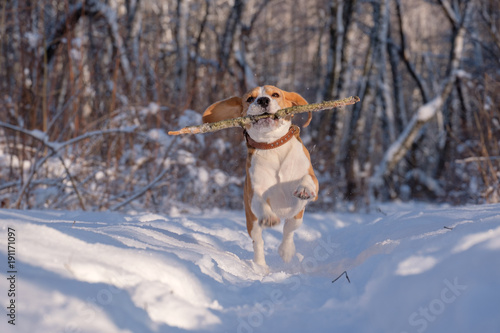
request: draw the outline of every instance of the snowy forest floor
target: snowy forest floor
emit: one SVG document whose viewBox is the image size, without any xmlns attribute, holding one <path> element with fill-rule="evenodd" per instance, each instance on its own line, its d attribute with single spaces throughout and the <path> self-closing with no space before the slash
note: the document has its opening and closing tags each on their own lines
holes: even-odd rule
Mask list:
<svg viewBox="0 0 500 333">
<path fill-rule="evenodd" d="M 103 212 L 34 211 L 0 210 L 0 301 L 5 314 L 12 298 L 15 302 L 15 326 L 8 323 L 10 317 L 3 314 L 0 323 L 1 332 L 269 332 L 498 332 L 500 325 L 500 204 L 458 207 L 411 204 L 383 204 L 373 213 L 306 213 L 303 226 L 295 235 L 298 255 L 288 264 L 284 264 L 277 253 L 282 227 L 267 230 L 264 235 L 269 274 L 263 273 L 251 263 L 253 255 L 251 240 L 246 233 L 244 214 L 238 211 L 214 211 L 202 214 L 167 216 L 146 213 L 126 214 Z M 9 239 L 15 248 L 15 297 L 8 297 L 8 289 L 14 287 L 8 279 L 8 228 L 14 228 L 15 238 Z"/>
</svg>

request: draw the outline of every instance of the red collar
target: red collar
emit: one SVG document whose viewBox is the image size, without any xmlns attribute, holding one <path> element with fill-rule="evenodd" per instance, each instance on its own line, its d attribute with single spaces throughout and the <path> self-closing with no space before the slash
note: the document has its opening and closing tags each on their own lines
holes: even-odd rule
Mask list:
<svg viewBox="0 0 500 333">
<path fill-rule="evenodd" d="M 287 133 L 282 137 L 275 141 L 270 143 L 266 143 L 258 142 L 254 140 L 250 137 L 246 131 L 244 132 L 248 148 L 250 147 L 261 150 L 267 150 L 277 148 L 283 145 L 289 141 L 295 136 L 299 137 L 300 129 L 296 125 L 292 125 Z"/>
</svg>

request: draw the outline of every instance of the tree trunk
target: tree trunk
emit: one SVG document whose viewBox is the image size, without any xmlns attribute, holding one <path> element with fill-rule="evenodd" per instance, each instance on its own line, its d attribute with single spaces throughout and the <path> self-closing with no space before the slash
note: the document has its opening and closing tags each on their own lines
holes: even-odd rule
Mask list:
<svg viewBox="0 0 500 333">
<path fill-rule="evenodd" d="M 370 181 L 372 189 L 372 193 L 377 194 L 384 183 L 383 179 L 392 172 L 401 159 L 406 155 L 414 141 L 418 138 L 421 128 L 434 117 L 450 94 L 454 86 L 458 71 L 464 44 L 465 25 L 464 23 L 468 15 L 468 10 L 471 6 L 467 6 L 464 12 L 460 26 L 453 38 L 452 43 L 453 47 L 450 53 L 450 59 L 447 71 L 448 75 L 441 85 L 440 92 L 433 99 L 419 107 L 417 111 L 399 137 L 388 149 Z"/>
<path fill-rule="evenodd" d="M 408 121 L 407 116 L 407 112 L 403 92 L 403 80 L 401 72 L 399 68 L 399 63 L 398 52 L 396 47 L 392 42 L 387 44 L 388 49 L 390 68 L 391 66 L 392 82 L 396 109 L 396 113 L 395 118 L 396 128 L 398 133 L 402 132 Z M 389 29 L 388 33 L 390 39 L 391 36 L 391 27 L 389 24 Z"/>
<path fill-rule="evenodd" d="M 385 69 L 385 64 L 382 64 L 382 53 L 386 46 L 382 44 L 387 33 L 385 20 L 388 20 L 387 0 L 383 0 L 372 4 L 373 8 L 374 26 L 371 33 L 370 44 L 365 61 L 364 70 L 358 89 L 358 95 L 361 99 L 361 103 L 356 104 L 352 113 L 349 124 L 347 135 L 347 144 L 343 161 L 347 185 L 344 194 L 344 198 L 349 201 L 353 201 L 358 197 L 359 183 L 357 168 L 356 167 L 359 163 L 358 158 L 360 142 L 360 136 L 358 130 L 359 123 L 361 118 L 361 113 L 363 109 L 363 102 L 371 84 L 370 76 L 375 66 L 378 71 Z"/>
<path fill-rule="evenodd" d="M 187 96 L 187 99 L 185 105 L 186 108 L 193 108 L 193 102 L 195 99 L 195 97 L 198 92 L 199 76 L 197 72 L 197 59 L 188 63 L 188 73 L 189 75 L 188 80 L 191 80 L 190 84 L 191 90 Z M 202 38 L 204 34 L 207 23 L 210 10 L 210 0 L 205 0 L 205 11 L 200 26 L 198 34 L 195 41 L 194 48 L 193 52 L 196 58 L 199 54 L 202 43 Z"/>
<path fill-rule="evenodd" d="M 177 19 L 177 23 L 175 27 L 175 38 L 177 46 L 177 56 L 174 70 L 175 76 L 175 82 L 174 86 L 176 98 L 179 104 L 180 103 L 184 102 L 186 98 L 187 80 L 189 59 L 188 40 L 188 34 L 189 6 L 189 0 L 177 0 L 177 6 L 176 11 Z"/>
<path fill-rule="evenodd" d="M 329 35 L 330 33 L 326 70 L 325 81 L 323 91 L 323 100 L 337 99 L 342 92 L 345 79 L 344 77 L 347 70 L 349 39 L 349 33 L 351 29 L 354 13 L 356 6 L 357 0 L 349 1 L 345 2 L 340 0 L 330 0 L 329 9 L 330 14 Z M 328 134 L 331 138 L 335 138 L 337 133 L 337 110 L 332 110 L 324 113 L 321 118 L 321 124 L 318 134 L 318 139 L 323 140 Z"/>
<path fill-rule="evenodd" d="M 258 85 L 250 61 L 250 56 L 251 52 L 249 46 L 250 40 L 250 36 L 254 27 L 256 21 L 265 8 L 271 1 L 263 0 L 252 15 L 249 24 L 241 24 L 241 36 L 239 40 L 238 49 L 236 57 L 237 64 L 238 64 L 241 70 L 240 80 L 240 91 L 247 91 L 254 88 Z"/>
<path fill-rule="evenodd" d="M 116 49 L 116 54 L 120 59 L 120 65 L 124 78 L 129 85 L 133 78 L 133 74 L 130 67 L 130 63 L 124 48 L 123 40 L 119 32 L 116 14 L 111 8 L 96 0 L 86 0 L 84 4 L 80 3 L 72 7 L 69 13 L 59 21 L 54 32 L 47 42 L 47 46 L 45 50 L 44 57 L 46 57 L 47 67 L 51 62 L 58 47 L 63 40 L 63 37 L 67 32 L 72 30 L 78 22 L 81 16 L 95 17 L 99 15 L 104 18 L 108 26 L 109 34 L 113 44 L 113 48 Z"/>
<path fill-rule="evenodd" d="M 220 41 L 218 56 L 219 67 L 220 69 L 217 74 L 216 85 L 216 89 L 214 90 L 219 90 L 219 85 L 222 84 L 223 85 L 225 75 L 227 71 L 230 71 L 230 67 L 229 63 L 233 47 L 234 41 L 238 26 L 241 24 L 241 17 L 244 9 L 246 5 L 247 0 L 235 0 L 230 12 L 226 21 L 225 29 Z"/>
</svg>

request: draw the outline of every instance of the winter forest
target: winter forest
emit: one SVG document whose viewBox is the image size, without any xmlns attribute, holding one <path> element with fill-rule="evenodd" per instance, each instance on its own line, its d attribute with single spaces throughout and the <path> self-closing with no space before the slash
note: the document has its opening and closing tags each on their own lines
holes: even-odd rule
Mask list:
<svg viewBox="0 0 500 333">
<path fill-rule="evenodd" d="M 313 210 L 364 209 L 373 201 L 416 200 L 456 204 L 500 202 L 500 3 L 496 0 L 312 0 L 64 0 L 7 0 L 0 3 L 0 201 L 3 208 L 86 210 L 141 210 L 167 212 L 217 207 L 241 210 L 246 148 L 240 128 L 208 134 L 174 137 L 165 134 L 170 130 L 201 123 L 201 114 L 212 102 L 243 93 L 259 85 L 269 84 L 301 94 L 310 103 L 358 95 L 362 101 L 352 106 L 315 113 L 311 125 L 301 131 L 320 182 L 320 199 L 310 206 Z"/>
</svg>

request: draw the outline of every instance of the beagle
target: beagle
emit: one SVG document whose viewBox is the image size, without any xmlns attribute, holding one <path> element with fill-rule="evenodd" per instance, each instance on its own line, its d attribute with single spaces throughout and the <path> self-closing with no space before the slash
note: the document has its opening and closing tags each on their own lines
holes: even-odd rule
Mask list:
<svg viewBox="0 0 500 333">
<path fill-rule="evenodd" d="M 294 232 L 302 223 L 306 204 L 317 199 L 319 185 L 311 164 L 309 152 L 303 144 L 299 136 L 300 129 L 291 123 L 291 117 L 279 119 L 265 118 L 257 121 L 247 127 L 244 132 L 248 150 L 246 165 L 246 178 L 244 186 L 244 199 L 247 227 L 248 232 L 253 241 L 254 255 L 254 263 L 267 268 L 264 253 L 264 244 L 262 236 L 263 228 L 277 226 L 281 219 L 285 219 L 282 242 L 279 248 L 279 253 L 284 262 L 290 262 L 295 254 L 295 247 L 293 239 Z M 253 89 L 241 97 L 233 97 L 214 103 L 203 112 L 203 119 L 204 123 L 250 115 L 273 114 L 282 108 L 308 104 L 306 100 L 297 93 L 284 91 L 273 86 L 267 85 Z M 305 127 L 311 122 L 312 114 L 310 112 Z"/>
</svg>

